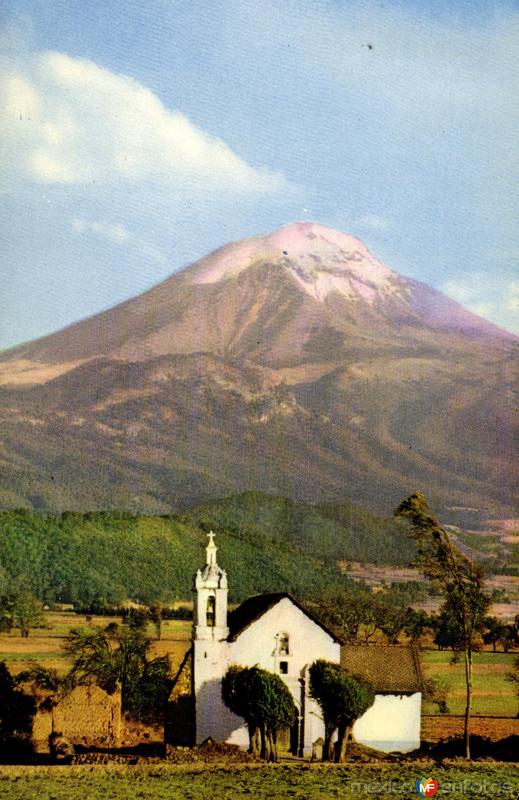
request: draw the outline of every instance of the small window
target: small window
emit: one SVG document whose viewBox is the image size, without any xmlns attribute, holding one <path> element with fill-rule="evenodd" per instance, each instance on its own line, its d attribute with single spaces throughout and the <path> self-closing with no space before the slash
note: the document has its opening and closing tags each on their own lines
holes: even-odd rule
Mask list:
<svg viewBox="0 0 519 800">
<path fill-rule="evenodd" d="M 208 627 L 215 627 L 215 596 L 209 596 L 207 601 L 206 618 L 206 623 Z"/>
<path fill-rule="evenodd" d="M 280 661 L 279 668 L 280 666 L 280 673 L 285 675 L 288 674 L 288 662 L 286 661 Z"/>
<path fill-rule="evenodd" d="M 279 655 L 285 656 L 289 655 L 289 638 L 288 634 L 280 634 L 278 641 L 278 649 Z"/>
</svg>

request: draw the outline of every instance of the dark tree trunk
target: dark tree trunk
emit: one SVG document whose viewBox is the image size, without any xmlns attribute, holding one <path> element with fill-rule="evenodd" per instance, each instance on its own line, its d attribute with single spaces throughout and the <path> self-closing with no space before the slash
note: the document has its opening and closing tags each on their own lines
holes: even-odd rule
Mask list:
<svg viewBox="0 0 519 800">
<path fill-rule="evenodd" d="M 261 760 L 267 760 L 267 740 L 265 728 L 264 724 L 261 724 L 260 727 L 260 756 Z"/>
<path fill-rule="evenodd" d="M 338 740 L 336 748 L 335 758 L 336 762 L 340 763 L 344 763 L 347 749 L 347 745 L 349 736 L 351 731 L 351 725 L 341 724 L 338 729 Z"/>
<path fill-rule="evenodd" d="M 329 723 L 325 723 L 325 733 L 322 756 L 322 761 L 333 761 L 333 750 L 332 739 L 335 728 Z"/>
<path fill-rule="evenodd" d="M 259 755 L 259 731 L 257 726 L 252 723 L 248 723 L 248 729 L 250 742 L 249 749 L 249 753 L 253 755 L 257 759 Z"/>
<path fill-rule="evenodd" d="M 278 758 L 277 745 L 277 730 L 267 730 L 268 752 L 268 760 L 272 762 L 277 762 Z"/>
<path fill-rule="evenodd" d="M 466 647 L 464 653 L 465 670 L 466 690 L 466 703 L 464 721 L 464 737 L 465 759 L 471 759 L 470 748 L 470 719 L 472 690 L 472 652 L 470 647 Z"/>
</svg>

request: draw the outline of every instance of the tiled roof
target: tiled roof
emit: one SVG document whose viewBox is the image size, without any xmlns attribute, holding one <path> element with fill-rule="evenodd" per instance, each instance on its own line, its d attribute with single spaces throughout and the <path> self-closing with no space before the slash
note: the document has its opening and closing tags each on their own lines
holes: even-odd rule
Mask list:
<svg viewBox="0 0 519 800">
<path fill-rule="evenodd" d="M 408 694 L 423 691 L 423 682 L 418 651 L 410 646 L 388 645 L 352 645 L 342 645 L 341 652 L 341 666 L 353 675 L 366 679 L 371 683 L 377 693 L 394 694 Z"/>
</svg>

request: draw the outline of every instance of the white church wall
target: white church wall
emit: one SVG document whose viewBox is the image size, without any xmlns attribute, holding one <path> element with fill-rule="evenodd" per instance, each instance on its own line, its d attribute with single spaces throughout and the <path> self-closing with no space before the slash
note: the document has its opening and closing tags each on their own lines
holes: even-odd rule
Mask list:
<svg viewBox="0 0 519 800">
<path fill-rule="evenodd" d="M 299 685 L 299 679 L 304 676 L 304 668 L 319 658 L 336 662 L 340 662 L 340 645 L 332 640 L 330 635 L 314 622 L 288 598 L 282 598 L 277 604 L 268 610 L 264 614 L 241 633 L 235 642 L 230 643 L 229 656 L 233 663 L 246 666 L 256 665 L 279 675 L 290 687 Z M 283 634 L 289 635 L 289 655 L 283 655 L 278 652 L 279 637 Z M 288 674 L 280 674 L 280 662 L 287 662 Z"/>
<path fill-rule="evenodd" d="M 319 658 L 338 663 L 340 659 L 340 645 L 327 633 L 287 598 L 283 598 L 241 633 L 235 642 L 230 643 L 228 654 L 229 662 L 242 666 L 257 666 L 279 675 L 289 688 L 300 714 L 303 704 L 305 721 L 304 750 L 306 754 L 311 753 L 313 741 L 324 735 L 324 727 L 319 707 L 308 694 L 308 666 Z M 279 652 L 280 636 L 288 636 L 288 654 L 284 655 Z M 282 662 L 286 664 L 287 674 L 282 673 Z M 232 742 L 239 743 L 239 735 L 233 737 Z M 248 741 L 245 729 L 245 741 Z"/>
<path fill-rule="evenodd" d="M 386 752 L 408 752 L 420 747 L 421 720 L 421 692 L 410 695 L 376 695 L 374 705 L 366 713 L 355 722 L 352 733 L 355 741 L 361 744 Z"/>
<path fill-rule="evenodd" d="M 235 732 L 244 727 L 243 720 L 232 713 L 224 704 L 221 697 L 221 681 L 226 671 L 228 663 L 227 651 L 230 645 L 224 641 L 212 641 L 202 640 L 195 641 L 194 652 L 194 686 L 196 701 L 196 743 L 199 744 L 209 737 L 221 741 L 231 741 L 238 744 L 248 745 L 248 736 L 246 726 L 244 730 L 245 740 L 239 742 L 232 738 Z"/>
<path fill-rule="evenodd" d="M 255 665 L 279 675 L 289 688 L 299 712 L 303 709 L 305 721 L 304 728 L 304 753 L 311 753 L 313 741 L 325 734 L 319 705 L 309 696 L 308 666 L 318 658 L 340 662 L 340 645 L 287 598 L 283 598 L 241 633 L 235 642 L 230 642 L 207 639 L 195 640 L 194 655 L 194 684 L 196 699 L 196 741 L 201 744 L 208 736 L 247 748 L 249 743 L 248 730 L 242 719 L 231 713 L 221 699 L 221 680 L 228 667 L 233 664 L 250 667 Z M 288 654 L 280 653 L 280 636 L 288 636 Z M 287 674 L 282 673 L 282 662 L 286 664 Z"/>
</svg>

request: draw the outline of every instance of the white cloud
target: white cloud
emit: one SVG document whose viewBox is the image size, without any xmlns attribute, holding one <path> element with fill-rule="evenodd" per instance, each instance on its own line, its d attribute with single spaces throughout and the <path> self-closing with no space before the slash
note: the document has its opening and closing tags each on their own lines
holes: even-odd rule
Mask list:
<svg viewBox="0 0 519 800">
<path fill-rule="evenodd" d="M 12 171 L 18 171 L 37 182 L 51 184 L 69 184 L 108 183 L 113 180 L 166 182 L 175 185 L 193 185 L 249 193 L 275 192 L 288 185 L 282 174 L 248 164 L 219 139 L 204 132 L 179 111 L 168 109 L 152 91 L 128 76 L 115 74 L 85 59 L 76 59 L 59 52 L 46 52 L 4 72 L 0 93 L 3 121 L 1 132 L 7 151 L 7 163 Z"/>
<path fill-rule="evenodd" d="M 88 222 L 82 218 L 74 218 L 72 221 L 72 227 L 74 231 L 80 235 L 89 232 L 101 237 L 106 238 L 116 244 L 123 244 L 129 242 L 132 237 L 126 227 L 119 223 L 113 224 L 101 222 Z"/>
<path fill-rule="evenodd" d="M 441 289 L 448 295 L 473 312 L 515 333 L 519 333 L 519 281 L 481 273 L 474 273 L 464 279 L 455 279 L 445 282 Z"/>
<path fill-rule="evenodd" d="M 71 219 L 71 228 L 78 236 L 89 235 L 93 235 L 97 237 L 108 241 L 116 245 L 130 247 L 137 252 L 147 261 L 152 261 L 163 265 L 167 260 L 160 249 L 143 238 L 130 231 L 127 227 L 120 223 L 112 223 L 101 221 L 97 221 L 87 220 L 81 217 L 75 217 Z"/>
<path fill-rule="evenodd" d="M 359 227 L 377 231 L 388 231 L 391 227 L 390 222 L 384 217 L 373 214 L 365 214 L 355 220 L 353 224 Z"/>
</svg>

